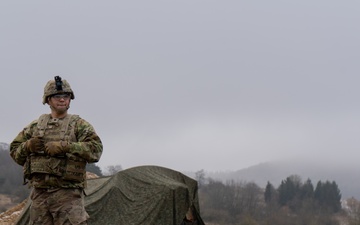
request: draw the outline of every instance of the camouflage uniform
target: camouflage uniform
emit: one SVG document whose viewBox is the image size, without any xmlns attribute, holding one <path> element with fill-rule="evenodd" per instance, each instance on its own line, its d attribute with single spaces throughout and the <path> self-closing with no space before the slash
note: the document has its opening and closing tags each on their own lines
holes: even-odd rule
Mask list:
<svg viewBox="0 0 360 225">
<path fill-rule="evenodd" d="M 18 134 L 10 145 L 10 154 L 13 160 L 24 168 L 24 181 L 29 182 L 29 186 L 33 188 L 31 195 L 32 204 L 30 212 L 30 224 L 85 224 L 88 217 L 84 207 L 83 190 L 86 185 L 86 163 L 98 162 L 101 156 L 103 148 L 102 143 L 91 124 L 78 116 L 68 114 L 63 118 L 52 118 L 50 114 L 45 114 L 32 122 L 27 126 Z M 41 137 L 44 143 L 55 141 L 63 141 L 67 143 L 67 152 L 60 155 L 49 155 L 44 151 L 30 154 L 26 144 L 28 140 L 35 137 Z M 55 81 L 49 81 L 45 88 L 43 103 L 47 103 L 47 98 L 58 93 L 71 93 L 71 98 L 74 99 L 74 95 L 68 83 L 64 80 L 63 90 L 59 91 L 53 90 Z"/>
</svg>

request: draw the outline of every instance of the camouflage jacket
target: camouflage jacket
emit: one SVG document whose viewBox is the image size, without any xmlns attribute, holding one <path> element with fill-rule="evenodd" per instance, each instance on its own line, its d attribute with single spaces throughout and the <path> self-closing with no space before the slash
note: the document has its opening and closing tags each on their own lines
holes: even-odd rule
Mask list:
<svg viewBox="0 0 360 225">
<path fill-rule="evenodd" d="M 71 122 L 69 128 L 75 137 L 73 139 L 70 143 L 70 155 L 90 163 L 98 162 L 101 156 L 103 149 L 102 143 L 99 137 L 96 133 L 92 125 L 83 119 L 77 116 L 77 119 Z M 16 163 L 22 166 L 26 163 L 30 156 L 25 146 L 26 146 L 25 142 L 31 138 L 38 135 L 38 125 L 39 119 L 33 121 L 20 132 L 15 138 L 10 145 L 10 154 Z M 51 175 L 46 177 L 44 174 L 40 174 L 32 177 L 30 181 L 30 186 L 41 188 L 61 187 L 66 188 L 85 188 L 85 181 L 80 182 L 63 180 L 59 177 L 53 176 Z M 44 137 L 46 140 L 46 133 Z"/>
</svg>

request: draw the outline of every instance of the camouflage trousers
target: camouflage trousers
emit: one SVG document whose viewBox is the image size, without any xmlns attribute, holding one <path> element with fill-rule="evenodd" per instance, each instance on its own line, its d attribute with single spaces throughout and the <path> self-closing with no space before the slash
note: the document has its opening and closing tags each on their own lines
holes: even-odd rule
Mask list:
<svg viewBox="0 0 360 225">
<path fill-rule="evenodd" d="M 89 217 L 85 210 L 84 203 L 84 198 L 83 193 L 81 189 L 64 189 L 60 188 L 52 189 L 48 189 L 34 188 L 31 193 L 30 197 L 32 202 L 30 209 L 30 225 L 86 225 Z"/>
</svg>

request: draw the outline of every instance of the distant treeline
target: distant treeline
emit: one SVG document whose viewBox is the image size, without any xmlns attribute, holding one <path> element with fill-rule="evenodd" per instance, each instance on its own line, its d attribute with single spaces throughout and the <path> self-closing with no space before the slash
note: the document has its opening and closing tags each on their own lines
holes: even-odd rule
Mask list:
<svg viewBox="0 0 360 225">
<path fill-rule="evenodd" d="M 292 175 L 283 180 L 280 185 L 276 188 L 269 182 L 264 190 L 256 184 L 252 182 L 237 182 L 231 181 L 223 182 L 210 179 L 204 179 L 203 175 L 197 173 L 197 178 L 200 185 L 199 191 L 199 195 L 201 214 L 205 221 L 225 225 L 266 225 L 270 224 L 283 225 L 301 225 L 305 224 L 310 225 L 340 225 L 339 215 L 341 215 L 348 221 L 350 221 L 348 214 L 342 210 L 341 203 L 341 193 L 335 181 L 318 181 L 315 189 L 310 179 L 303 183 L 298 175 Z"/>
</svg>

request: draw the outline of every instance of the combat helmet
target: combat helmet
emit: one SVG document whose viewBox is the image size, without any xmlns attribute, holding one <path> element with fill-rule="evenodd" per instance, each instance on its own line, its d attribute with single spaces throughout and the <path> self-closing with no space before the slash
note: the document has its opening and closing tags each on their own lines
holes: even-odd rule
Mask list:
<svg viewBox="0 0 360 225">
<path fill-rule="evenodd" d="M 48 81 L 44 89 L 43 101 L 42 102 L 43 104 L 48 103 L 48 97 L 52 96 L 52 95 L 64 93 L 68 93 L 71 95 L 71 99 L 73 99 L 75 98 L 74 93 L 71 88 L 69 83 L 65 80 L 61 80 L 63 79 L 59 76 L 55 76 L 53 80 Z"/>
</svg>

